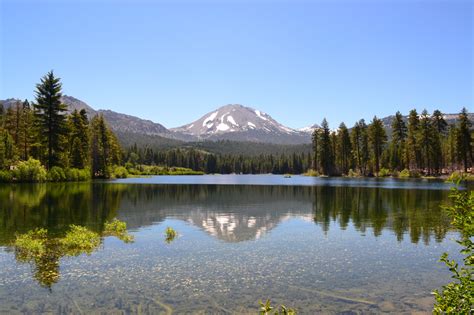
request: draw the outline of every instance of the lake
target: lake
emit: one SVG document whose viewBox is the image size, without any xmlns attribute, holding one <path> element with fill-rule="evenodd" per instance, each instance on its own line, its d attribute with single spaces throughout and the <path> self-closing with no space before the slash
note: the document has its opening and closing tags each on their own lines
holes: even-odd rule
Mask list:
<svg viewBox="0 0 474 315">
<path fill-rule="evenodd" d="M 0 313 L 141 313 L 256 313 L 259 300 L 271 299 L 274 305 L 283 304 L 297 309 L 299 314 L 330 313 L 430 312 L 434 300 L 429 292 L 450 281 L 450 275 L 445 266 L 437 261 L 445 250 L 454 258 L 459 259 L 459 247 L 453 240 L 457 236 L 440 206 L 448 201 L 449 185 L 439 181 L 420 180 L 317 178 L 294 176 L 290 178 L 274 175 L 211 175 L 207 176 L 160 176 L 88 183 L 0 185 Z M 37 228 L 48 229 L 48 238 L 61 237 L 71 224 L 84 226 L 102 236 L 105 224 L 116 218 L 125 222 L 135 242 L 127 243 L 113 236 L 103 236 L 98 247 L 89 254 L 69 255 L 58 253 L 47 253 L 44 259 L 25 261 L 14 246 L 16 236 Z M 178 238 L 166 243 L 164 231 L 168 226 L 178 231 Z"/>
</svg>

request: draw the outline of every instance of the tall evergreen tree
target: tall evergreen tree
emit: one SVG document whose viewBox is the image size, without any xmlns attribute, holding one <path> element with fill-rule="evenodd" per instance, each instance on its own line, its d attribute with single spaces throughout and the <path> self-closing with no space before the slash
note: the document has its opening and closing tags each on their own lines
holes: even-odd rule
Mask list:
<svg viewBox="0 0 474 315">
<path fill-rule="evenodd" d="M 117 139 L 108 127 L 102 115 L 98 115 L 93 118 L 90 123 L 90 137 L 91 159 L 91 168 L 93 176 L 107 178 L 111 176 L 111 167 L 116 164 L 120 164 L 121 160 L 121 151 Z"/>
<path fill-rule="evenodd" d="M 337 149 L 337 156 L 338 166 L 342 174 L 348 174 L 349 170 L 352 165 L 352 148 L 351 141 L 348 129 L 344 123 L 341 123 L 338 132 L 337 136 L 338 140 L 337 139 L 338 144 Z"/>
<path fill-rule="evenodd" d="M 397 170 L 403 170 L 406 166 L 406 158 L 405 154 L 406 150 L 406 146 L 407 128 L 402 115 L 398 110 L 391 123 L 392 131 L 392 140 L 390 148 L 390 164 L 392 169 Z"/>
<path fill-rule="evenodd" d="M 432 169 L 433 144 L 433 138 L 432 125 L 430 117 L 426 109 L 422 113 L 419 121 L 418 140 L 421 155 L 421 159 L 419 167 L 427 170 L 428 174 L 430 174 Z"/>
<path fill-rule="evenodd" d="M 472 140 L 470 128 L 472 127 L 472 123 L 469 119 L 467 109 L 463 108 L 458 118 L 457 143 L 457 147 L 458 157 L 459 161 L 463 163 L 465 173 L 470 165 L 470 164 L 473 159 L 472 146 Z"/>
<path fill-rule="evenodd" d="M 84 168 L 88 166 L 90 153 L 89 146 L 89 129 L 87 115 L 84 109 L 79 112 L 74 110 L 71 114 L 68 119 L 69 127 L 69 142 L 70 146 L 69 151 L 70 166 L 76 168 Z"/>
<path fill-rule="evenodd" d="M 380 160 L 385 144 L 387 140 L 387 136 L 384 128 L 382 120 L 380 120 L 375 115 L 372 121 L 368 128 L 369 139 L 372 153 L 374 160 L 375 173 L 378 175 L 380 168 Z"/>
<path fill-rule="evenodd" d="M 32 109 L 28 100 L 25 100 L 22 105 L 20 122 L 19 127 L 19 143 L 17 144 L 20 152 L 21 159 L 28 160 L 30 153 L 31 147 L 34 141 L 34 137 L 33 122 L 34 118 Z"/>
<path fill-rule="evenodd" d="M 419 119 L 417 111 L 414 109 L 410 111 L 408 121 L 407 147 L 408 152 L 407 156 L 408 160 L 408 167 L 414 169 L 419 168 L 421 160 L 421 154 L 419 146 L 418 136 L 419 130 Z"/>
<path fill-rule="evenodd" d="M 432 121 L 435 128 L 440 135 L 444 135 L 446 133 L 448 125 L 443 116 L 442 112 L 439 110 L 435 110 L 432 115 Z"/>
<path fill-rule="evenodd" d="M 319 171 L 319 144 L 320 132 L 320 128 L 318 128 L 316 127 L 313 132 L 312 135 L 312 139 L 313 159 L 313 164 L 312 168 L 317 171 Z"/>
<path fill-rule="evenodd" d="M 61 155 L 64 151 L 63 139 L 66 133 L 66 120 L 65 116 L 66 106 L 60 102 L 62 96 L 60 79 L 55 77 L 53 71 L 49 71 L 45 76 L 41 78 L 41 83 L 37 84 L 36 89 L 36 103 L 34 104 L 35 114 L 39 136 L 43 145 L 46 149 L 46 157 L 44 158 L 47 169 L 60 164 Z"/>
<path fill-rule="evenodd" d="M 369 159 L 369 147 L 368 134 L 367 130 L 368 128 L 363 118 L 361 120 L 357 122 L 354 126 L 352 130 L 351 135 L 353 154 L 355 158 L 356 164 L 360 174 L 366 175 L 367 170 L 367 166 Z"/>
<path fill-rule="evenodd" d="M 319 157 L 321 169 L 322 173 L 326 175 L 332 175 L 334 171 L 334 155 L 332 143 L 331 138 L 331 134 L 327 120 L 324 118 L 321 125 L 321 130 L 319 142 Z"/>
</svg>

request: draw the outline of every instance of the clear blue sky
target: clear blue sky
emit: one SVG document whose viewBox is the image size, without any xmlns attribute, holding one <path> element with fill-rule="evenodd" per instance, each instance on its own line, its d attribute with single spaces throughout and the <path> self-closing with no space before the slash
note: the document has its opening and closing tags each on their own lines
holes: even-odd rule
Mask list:
<svg viewBox="0 0 474 315">
<path fill-rule="evenodd" d="M 326 116 L 333 128 L 342 121 L 351 126 L 356 119 L 390 115 L 399 110 L 405 113 L 412 108 L 458 112 L 463 106 L 473 110 L 473 45 L 474 1 L 449 0 L 443 1 L 337 1 L 271 1 L 267 0 L 223 1 L 82 1 L 1 0 L 1 66 L 0 99 L 14 97 L 32 99 L 34 87 L 41 76 L 51 69 L 63 79 L 63 93 L 80 98 L 96 108 L 110 109 L 159 122 L 170 128 L 185 124 L 218 107 L 230 103 L 239 103 L 263 110 L 290 127 L 301 127 L 320 121 Z"/>
</svg>

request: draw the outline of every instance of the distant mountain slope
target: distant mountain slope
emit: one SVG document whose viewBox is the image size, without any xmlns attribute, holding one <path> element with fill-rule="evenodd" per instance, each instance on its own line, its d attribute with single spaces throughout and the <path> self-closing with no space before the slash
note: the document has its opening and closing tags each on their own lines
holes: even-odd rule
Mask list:
<svg viewBox="0 0 474 315">
<path fill-rule="evenodd" d="M 269 115 L 259 110 L 237 104 L 226 105 L 206 114 L 196 121 L 180 127 L 171 129 L 172 131 L 192 136 L 202 140 L 223 140 L 244 141 L 285 144 L 294 144 L 309 143 L 310 139 L 306 134 L 283 125 L 276 121 Z"/>
</svg>

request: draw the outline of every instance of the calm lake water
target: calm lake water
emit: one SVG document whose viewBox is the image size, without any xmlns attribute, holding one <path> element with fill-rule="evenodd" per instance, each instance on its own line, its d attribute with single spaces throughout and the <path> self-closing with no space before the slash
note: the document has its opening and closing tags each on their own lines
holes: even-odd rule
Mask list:
<svg viewBox="0 0 474 315">
<path fill-rule="evenodd" d="M 364 179 L 322 179 L 302 177 L 228 175 L 224 176 L 167 176 L 127 179 L 107 182 L 23 185 L 0 185 L 0 313 L 176 313 L 256 313 L 259 299 L 271 299 L 274 304 L 284 304 L 296 308 L 300 314 L 331 313 L 430 312 L 433 302 L 430 292 L 451 280 L 449 273 L 437 259 L 446 250 L 455 258 L 459 258 L 459 246 L 452 240 L 457 236 L 439 206 L 448 201 L 449 186 L 441 182 Z M 104 223 L 116 218 L 125 222 L 135 239 L 134 243 L 125 243 L 114 237 L 103 237 L 99 248 L 89 255 L 70 256 L 50 255 L 47 261 L 25 262 L 20 259 L 13 245 L 16 235 L 37 228 L 47 228 L 51 238 L 63 235 L 70 224 L 82 225 L 98 233 L 104 231 Z M 169 226 L 178 231 L 179 236 L 169 244 L 165 242 L 164 230 Z"/>
</svg>

